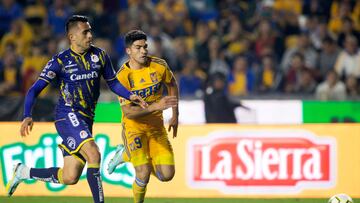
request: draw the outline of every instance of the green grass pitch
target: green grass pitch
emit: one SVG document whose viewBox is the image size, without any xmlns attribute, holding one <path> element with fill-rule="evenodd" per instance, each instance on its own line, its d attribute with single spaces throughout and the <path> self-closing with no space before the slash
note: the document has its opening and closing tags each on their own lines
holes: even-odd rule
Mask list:
<svg viewBox="0 0 360 203">
<path fill-rule="evenodd" d="M 327 199 L 228 199 L 230 198 L 221 199 L 211 198 L 213 199 L 205 198 L 198 199 L 190 198 L 147 198 L 145 203 L 327 203 Z M 90 197 L 15 197 L 7 198 L 9 197 L 0 196 L 0 202 L 3 203 L 64 203 L 88 203 L 93 201 Z M 106 203 L 133 203 L 132 198 L 112 198 L 108 197 L 104 199 Z M 360 202 L 360 199 L 354 199 L 354 202 Z"/>
</svg>

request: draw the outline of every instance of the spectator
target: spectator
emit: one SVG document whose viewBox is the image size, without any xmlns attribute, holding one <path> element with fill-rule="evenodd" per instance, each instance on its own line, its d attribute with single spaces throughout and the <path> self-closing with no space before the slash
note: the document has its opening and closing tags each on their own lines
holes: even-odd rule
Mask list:
<svg viewBox="0 0 360 203">
<path fill-rule="evenodd" d="M 188 58 L 193 57 L 193 53 L 189 49 L 186 43 L 186 39 L 182 37 L 181 37 L 174 39 L 175 57 L 176 62 L 174 67 L 172 67 L 173 72 L 177 73 L 180 72 L 185 65 L 184 65 Z"/>
<path fill-rule="evenodd" d="M 317 86 L 315 95 L 317 100 L 345 100 L 347 95 L 346 92 L 346 88 L 344 83 L 338 79 L 338 74 L 334 71 L 329 71 L 328 73 L 325 81 L 321 83 Z"/>
<path fill-rule="evenodd" d="M 198 22 L 196 26 L 196 32 L 195 45 L 194 49 L 196 57 L 202 70 L 207 73 L 209 68 L 210 60 L 209 52 L 208 43 L 210 36 L 210 31 L 208 25 L 204 22 Z"/>
<path fill-rule="evenodd" d="M 245 56 L 239 56 L 235 58 L 234 64 L 232 70 L 232 72 L 229 77 L 229 94 L 232 96 L 241 96 L 246 95 L 251 92 L 253 91 L 255 82 L 255 77 L 253 73 L 252 72 L 250 67 L 248 67 L 248 62 Z"/>
<path fill-rule="evenodd" d="M 310 95 L 314 94 L 316 87 L 317 84 L 316 83 L 310 70 L 307 69 L 303 69 L 300 73 L 299 81 L 296 87 L 295 88 L 295 93 L 296 93 L 304 95 Z"/>
<path fill-rule="evenodd" d="M 300 53 L 295 53 L 293 56 L 291 63 L 286 74 L 285 83 L 285 92 L 288 93 L 293 93 L 297 92 L 297 88 L 300 86 L 301 80 L 300 80 L 302 72 L 303 71 L 308 68 L 304 65 L 304 56 Z"/>
<path fill-rule="evenodd" d="M 279 42 L 275 32 L 274 33 L 274 29 L 271 26 L 269 21 L 265 20 L 261 20 L 258 26 L 257 35 L 255 41 L 255 53 L 258 58 L 261 58 L 262 54 L 263 56 L 264 49 L 269 47 L 272 49 L 274 49 Z"/>
<path fill-rule="evenodd" d="M 33 39 L 33 36 L 31 28 L 26 22 L 20 19 L 17 19 L 11 23 L 11 30 L 9 33 L 5 34 L 1 41 L 0 48 L 0 57 L 4 55 L 5 47 L 9 44 L 14 44 L 16 48 L 16 52 L 18 55 L 23 57 L 29 54 L 29 50 L 31 43 Z"/>
<path fill-rule="evenodd" d="M 360 95 L 360 89 L 358 81 L 354 76 L 351 76 L 346 79 L 346 87 L 348 98 L 349 99 L 354 100 L 358 100 Z"/>
<path fill-rule="evenodd" d="M 311 42 L 315 49 L 319 51 L 322 47 L 324 39 L 331 36 L 331 37 L 335 35 L 327 30 L 327 22 L 321 21 L 317 23 L 314 28 L 310 33 L 310 36 Z"/>
<path fill-rule="evenodd" d="M 239 19 L 234 17 L 230 19 L 230 25 L 228 32 L 224 35 L 223 40 L 224 44 L 226 48 L 226 53 L 227 57 L 232 58 L 240 54 L 244 54 L 244 53 L 249 50 L 245 49 L 247 48 L 245 44 L 249 38 L 250 34 L 246 33 L 243 28 L 243 26 L 240 20 Z"/>
<path fill-rule="evenodd" d="M 237 123 L 235 115 L 234 110 L 237 106 L 241 106 L 240 102 L 232 102 L 227 95 L 225 77 L 222 73 L 216 73 L 210 76 L 209 85 L 206 89 L 206 92 L 204 98 L 205 111 L 206 123 Z"/>
<path fill-rule="evenodd" d="M 7 46 L 7 50 L 5 53 L 3 57 L 3 64 L 2 79 L 0 83 L 0 96 L 19 95 L 20 93 L 20 71 L 20 64 L 18 60 L 17 56 L 15 52 L 12 48 L 8 47 Z"/>
<path fill-rule="evenodd" d="M 203 74 L 198 67 L 198 66 L 197 62 L 195 58 L 190 58 L 185 62 L 185 66 L 182 69 L 180 76 L 178 77 L 180 92 L 181 97 L 188 97 L 192 98 L 201 96 L 202 83 L 205 79 Z"/>
<path fill-rule="evenodd" d="M 358 42 L 355 36 L 350 35 L 345 38 L 345 50 L 341 51 L 336 61 L 335 68 L 335 70 L 340 77 L 348 77 L 352 75 L 359 79 L 360 77 L 360 62 L 359 64 L 360 58 L 360 53 L 358 49 Z"/>
<path fill-rule="evenodd" d="M 160 37 L 157 36 L 152 39 L 153 45 L 154 48 L 152 52 L 149 52 L 150 54 L 155 56 L 166 60 L 170 68 L 176 66 L 176 61 L 175 56 L 172 52 L 165 50 L 164 46 Z"/>
<path fill-rule="evenodd" d="M 278 74 L 276 73 L 274 61 L 271 56 L 267 55 L 262 58 L 261 69 L 260 75 L 259 78 L 258 90 L 261 92 L 269 92 L 274 91 L 277 87 L 279 81 Z"/>
<path fill-rule="evenodd" d="M 14 0 L 2 0 L 0 3 L 0 40 L 2 36 L 10 30 L 10 26 L 13 20 L 23 16 L 23 12 L 20 5 Z"/>
<path fill-rule="evenodd" d="M 163 50 L 169 53 L 169 54 L 173 54 L 173 48 L 174 50 L 173 43 L 173 39 L 165 32 L 163 30 L 161 25 L 157 23 L 153 23 L 150 28 L 150 32 L 148 41 L 149 49 L 149 53 L 155 52 L 155 46 L 153 45 L 154 41 L 155 38 L 159 38 L 161 41 L 162 46 Z"/>
<path fill-rule="evenodd" d="M 345 44 L 344 44 L 346 36 L 347 36 L 351 35 L 356 37 L 356 38 L 359 43 L 360 37 L 360 33 L 354 29 L 353 20 L 349 17 L 344 17 L 342 20 L 341 32 L 340 33 L 338 37 L 338 41 L 337 41 L 339 46 L 343 48 L 345 47 Z"/>
<path fill-rule="evenodd" d="M 209 74 L 212 74 L 216 72 L 220 72 L 226 76 L 226 77 L 229 75 L 230 69 L 228 65 L 225 60 L 225 54 L 223 49 L 222 51 L 222 45 L 219 37 L 217 36 L 212 36 L 209 41 L 208 45 L 209 49 L 210 61 Z"/>
<path fill-rule="evenodd" d="M 340 50 L 337 45 L 335 41 L 330 37 L 326 37 L 323 41 L 322 45 L 322 49 L 319 55 L 319 58 L 318 65 L 320 73 L 321 79 L 324 79 L 325 76 L 328 71 L 334 69 L 334 66 L 336 62 L 338 56 L 340 52 Z"/>
<path fill-rule="evenodd" d="M 323 0 L 307 0 L 303 1 L 303 6 L 302 11 L 304 15 L 309 16 L 313 15 L 320 16 L 324 16 L 327 20 L 330 16 L 330 13 L 331 1 Z"/>
<path fill-rule="evenodd" d="M 191 23 L 192 22 L 187 20 L 187 9 L 185 4 L 184 1 L 180 0 L 163 0 L 158 3 L 156 7 L 156 10 L 160 18 L 161 22 L 165 25 L 164 27 L 164 31 L 166 31 L 169 35 L 173 37 L 180 36 L 184 36 L 185 34 L 185 24 L 189 22 Z M 150 14 L 152 13 L 151 11 Z"/>
<path fill-rule="evenodd" d="M 328 29 L 332 32 L 336 34 L 339 34 L 343 25 L 343 21 L 342 20 L 346 17 L 351 17 L 351 6 L 349 1 L 333 1 L 331 8 L 331 18 L 329 21 L 328 25 Z"/>
<path fill-rule="evenodd" d="M 52 55 L 68 47 L 68 40 L 64 37 L 59 37 L 56 30 L 62 33 L 65 20 L 71 13 L 86 14 L 97 24 L 104 25 L 93 28 L 94 34 L 102 37 L 95 41 L 108 51 L 116 68 L 126 60 L 123 34 L 130 30 L 142 28 L 149 33 L 148 42 L 149 52 L 163 58 L 167 58 L 169 66 L 178 77 L 189 78 L 189 72 L 200 78 L 202 83 L 207 83 L 210 75 L 220 72 L 227 78 L 228 86 L 226 86 L 228 93 L 239 96 L 244 95 L 257 98 L 259 93 L 272 93 L 268 97 L 291 93 L 297 98 L 312 92 L 315 84 L 326 79 L 327 72 L 334 69 L 347 86 L 348 98 L 356 100 L 356 90 L 360 80 L 360 57 L 357 49 L 360 36 L 360 0 L 268 0 L 242 1 L 226 0 L 221 2 L 213 0 L 151 0 L 111 1 L 81 0 L 76 2 L 60 0 L 47 1 L 41 0 L 20 1 L 4 0 L 0 2 L 0 63 L 4 64 L 6 46 L 15 46 L 18 65 L 24 60 L 22 71 L 26 79 L 22 82 L 16 82 L 21 86 L 27 86 L 26 81 L 31 80 L 29 75 L 36 75 L 36 69 L 43 60 L 36 60 L 40 46 L 44 51 L 43 55 Z M 199 61 L 194 71 L 182 70 L 193 56 Z M 240 54 L 247 65 L 237 72 L 234 64 Z M 304 58 L 299 62 L 297 55 L 293 66 L 293 57 L 300 53 Z M 36 47 L 31 48 L 32 41 L 36 39 Z M 7 29 L 2 28 L 7 24 Z M 2 39 L 1 33 L 5 33 Z"/>
<path fill-rule="evenodd" d="M 29 3 L 24 9 L 24 17 L 26 20 L 30 25 L 32 29 L 34 36 L 37 36 L 37 38 L 45 36 L 50 34 L 46 28 L 47 28 L 45 24 L 47 16 L 47 10 L 46 6 L 43 1 L 44 0 L 31 0 L 33 1 L 29 1 Z"/>
<path fill-rule="evenodd" d="M 49 42 L 48 40 L 46 46 L 46 50 L 45 52 L 48 58 L 52 56 L 56 53 L 60 51 L 59 49 L 58 51 L 58 47 L 57 40 L 52 38 L 53 39 L 49 39 Z"/>
<path fill-rule="evenodd" d="M 60 36 L 64 34 L 64 26 L 66 22 L 67 19 L 72 15 L 73 11 L 73 9 L 68 5 L 67 1 L 61 0 L 55 0 L 53 4 L 49 9 L 48 14 L 48 23 L 51 27 L 52 29 L 52 31 L 55 35 L 56 36 Z"/>
<path fill-rule="evenodd" d="M 24 57 L 24 61 L 22 65 L 21 71 L 22 79 L 22 85 L 21 89 L 24 94 L 26 93 L 26 92 L 38 78 L 39 75 L 42 70 L 45 66 L 48 60 L 48 57 L 44 54 L 41 46 L 39 42 L 36 43 L 34 42 L 31 47 L 32 53 L 28 56 Z M 47 88 L 47 90 L 42 92 L 41 95 L 45 95 L 48 90 Z"/>
<path fill-rule="evenodd" d="M 304 32 L 299 37 L 298 41 L 297 46 L 293 48 L 287 49 L 282 59 L 281 66 L 284 72 L 288 72 L 287 71 L 290 66 L 289 65 L 295 53 L 300 53 L 304 56 L 304 60 L 305 66 L 311 69 L 315 69 L 316 67 L 316 63 L 318 59 L 318 55 L 315 49 L 313 48 L 309 38 L 308 33 Z"/>
</svg>

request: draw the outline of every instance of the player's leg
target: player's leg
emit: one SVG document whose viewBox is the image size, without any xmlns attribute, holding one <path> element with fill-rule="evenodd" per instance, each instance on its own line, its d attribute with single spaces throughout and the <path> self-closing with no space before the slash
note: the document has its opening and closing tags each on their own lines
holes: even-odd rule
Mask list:
<svg viewBox="0 0 360 203">
<path fill-rule="evenodd" d="M 163 127 L 163 129 L 156 131 L 154 130 L 150 132 L 149 139 L 149 149 L 150 156 L 152 160 L 152 164 L 153 174 L 161 181 L 171 181 L 175 174 L 175 168 L 174 155 L 172 147 L 168 138 L 166 130 Z"/>
<path fill-rule="evenodd" d="M 115 154 L 108 164 L 108 165 L 107 169 L 109 174 L 112 174 L 116 167 L 126 162 L 130 162 L 130 152 L 129 147 L 131 146 L 127 146 L 128 143 L 126 137 L 126 129 L 123 124 L 122 137 L 122 139 L 124 144 L 120 144 L 117 146 Z"/>
<path fill-rule="evenodd" d="M 81 175 L 84 164 L 77 159 L 72 156 L 64 156 L 64 167 L 62 168 L 57 167 L 45 168 L 30 168 L 25 165 L 21 163 L 17 164 L 14 170 L 13 176 L 12 180 L 8 182 L 6 188 L 8 196 L 11 196 L 15 191 L 18 185 L 23 181 L 29 179 L 33 179 L 45 182 L 57 183 L 69 185 L 76 183 Z"/>
<path fill-rule="evenodd" d="M 100 153 L 98 148 L 94 141 L 94 139 L 92 136 L 92 120 L 78 113 L 71 112 L 64 115 L 64 119 L 59 120 L 56 124 L 56 127 L 59 133 L 63 140 L 62 144 L 60 145 L 63 150 L 72 155 L 78 155 L 78 157 L 82 157 L 88 163 L 87 172 L 87 180 L 91 190 L 93 197 L 95 203 L 104 202 L 104 198 L 102 184 L 100 174 Z"/>
<path fill-rule="evenodd" d="M 92 193 L 93 199 L 95 203 L 99 203 L 104 202 L 104 196 L 101 178 L 100 170 L 100 166 L 101 156 L 98 147 L 95 142 L 92 140 L 87 142 L 81 147 L 80 151 L 81 155 L 85 158 L 88 164 L 87 171 L 87 180 Z"/>
<path fill-rule="evenodd" d="M 62 170 L 62 173 L 59 174 L 60 177 L 59 178 L 60 183 L 62 183 L 68 185 L 73 185 L 77 183 L 82 173 L 85 163 L 84 158 L 79 158 L 78 156 L 74 155 L 72 156 L 65 156 L 64 159 L 64 166 Z"/>
<path fill-rule="evenodd" d="M 47 182 L 59 183 L 67 185 L 72 185 L 77 183 L 81 175 L 84 166 L 84 162 L 81 161 L 73 156 L 64 156 L 64 164 L 63 168 L 51 167 L 53 168 L 31 168 L 30 171 L 30 179 L 34 179 L 42 181 Z"/>
<path fill-rule="evenodd" d="M 148 159 L 148 139 L 145 133 L 140 130 L 135 134 L 136 129 L 131 129 L 131 134 L 128 134 L 126 128 L 123 128 L 123 134 L 122 138 L 125 145 L 125 149 L 122 155 L 126 154 L 126 155 L 135 168 L 135 180 L 133 184 L 133 194 L 135 203 L 140 203 L 144 202 L 146 191 L 147 185 L 149 181 L 150 175 L 152 170 L 150 161 Z"/>
<path fill-rule="evenodd" d="M 129 162 L 130 160 L 129 155 L 127 154 L 125 145 L 121 144 L 119 144 L 116 149 L 115 153 L 113 157 L 108 164 L 107 169 L 108 173 L 111 174 L 113 173 L 117 166 L 121 165 L 122 163 Z"/>
<path fill-rule="evenodd" d="M 147 186 L 147 185 L 149 181 L 152 168 L 151 164 L 147 163 L 149 164 L 145 164 L 133 167 L 135 168 L 135 172 L 136 174 L 132 189 L 133 189 L 134 203 L 140 203 L 144 202 Z"/>
<path fill-rule="evenodd" d="M 175 174 L 175 165 L 171 165 L 155 164 L 154 163 L 153 168 L 155 176 L 161 181 L 164 182 L 171 181 L 173 178 Z"/>
</svg>

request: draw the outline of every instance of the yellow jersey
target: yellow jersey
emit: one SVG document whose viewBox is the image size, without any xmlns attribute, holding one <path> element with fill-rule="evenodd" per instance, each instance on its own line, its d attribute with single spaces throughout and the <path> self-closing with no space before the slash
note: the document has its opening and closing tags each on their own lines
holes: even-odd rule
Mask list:
<svg viewBox="0 0 360 203">
<path fill-rule="evenodd" d="M 173 77 L 173 73 L 169 68 L 165 60 L 155 57 L 149 56 L 147 65 L 140 69 L 131 69 L 128 62 L 125 62 L 117 73 L 117 77 L 119 81 L 124 87 L 143 98 L 146 103 L 150 104 L 159 101 L 163 95 L 165 86 L 164 83 L 170 83 Z M 136 119 L 130 119 L 126 118 L 123 113 L 122 121 L 124 125 L 128 128 L 149 127 L 163 127 L 163 120 L 162 111 L 157 111 L 150 114 L 141 117 Z M 121 106 L 130 104 L 131 102 L 121 97 L 119 97 L 120 104 Z"/>
</svg>

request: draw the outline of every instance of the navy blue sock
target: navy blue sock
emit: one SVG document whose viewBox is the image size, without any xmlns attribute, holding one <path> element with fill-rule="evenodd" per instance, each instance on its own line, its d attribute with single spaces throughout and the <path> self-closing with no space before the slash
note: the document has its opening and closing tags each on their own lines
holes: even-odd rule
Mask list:
<svg viewBox="0 0 360 203">
<path fill-rule="evenodd" d="M 104 201 L 104 196 L 102 184 L 99 167 L 97 166 L 93 166 L 89 165 L 87 171 L 87 180 L 91 190 L 93 197 L 94 203 L 103 203 Z"/>
<path fill-rule="evenodd" d="M 56 167 L 51 167 L 53 168 L 31 168 L 30 171 L 30 178 L 38 180 L 45 182 L 60 183 L 58 175 L 59 173 L 60 168 Z"/>
</svg>

